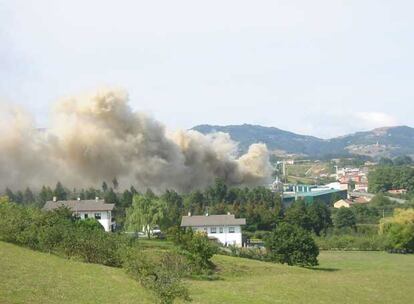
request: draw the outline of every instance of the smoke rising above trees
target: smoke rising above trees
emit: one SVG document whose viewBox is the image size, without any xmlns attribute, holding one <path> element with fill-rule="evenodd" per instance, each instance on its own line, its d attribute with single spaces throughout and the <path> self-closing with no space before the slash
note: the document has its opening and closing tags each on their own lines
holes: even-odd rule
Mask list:
<svg viewBox="0 0 414 304">
<path fill-rule="evenodd" d="M 51 126 L 46 130 L 37 129 L 30 115 L 20 108 L 10 105 L 0 105 L 0 186 L 13 188 L 21 186 L 39 187 L 44 184 L 53 186 L 57 180 L 70 187 L 100 186 L 103 180 L 111 180 L 116 177 L 120 187 L 129 187 L 132 183 L 140 189 L 151 188 L 157 191 L 172 189 L 179 191 L 187 191 L 208 186 L 213 183 L 216 178 L 220 178 L 230 185 L 241 185 L 254 186 L 268 182 L 271 172 L 267 147 L 263 144 L 252 144 L 247 153 L 239 157 L 236 155 L 237 145 L 228 134 L 222 133 L 204 135 L 196 131 L 181 130 L 176 132 L 169 132 L 164 125 L 143 113 L 133 111 L 128 104 L 128 94 L 122 89 L 103 88 L 92 93 L 64 98 L 56 103 L 52 111 Z"/>
</svg>

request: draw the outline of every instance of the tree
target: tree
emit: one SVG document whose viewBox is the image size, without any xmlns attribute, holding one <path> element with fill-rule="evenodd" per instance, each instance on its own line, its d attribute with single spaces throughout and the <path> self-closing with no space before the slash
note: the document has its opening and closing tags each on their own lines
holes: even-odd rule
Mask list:
<svg viewBox="0 0 414 304">
<path fill-rule="evenodd" d="M 114 177 L 112 181 L 113 187 L 116 191 L 117 190 L 119 185 L 118 181 L 116 177 Z"/>
<path fill-rule="evenodd" d="M 393 161 L 394 165 L 398 166 L 407 165 L 411 165 L 413 162 L 412 158 L 410 156 L 404 155 L 405 156 L 400 156 L 396 157 Z"/>
<path fill-rule="evenodd" d="M 14 202 L 15 200 L 15 196 L 11 189 L 10 189 L 7 187 L 5 191 L 6 196 L 8 197 L 11 202 Z"/>
<path fill-rule="evenodd" d="M 347 228 L 347 227 L 351 228 L 355 228 L 356 226 L 356 217 L 354 213 L 350 208 L 342 207 L 337 210 L 337 211 L 334 218 L 334 226 L 338 228 Z"/>
<path fill-rule="evenodd" d="M 108 190 L 108 187 L 106 182 L 104 181 L 102 184 L 102 191 L 105 192 Z"/>
<path fill-rule="evenodd" d="M 126 216 L 126 223 L 127 229 L 136 232 L 143 231 L 150 239 L 152 230 L 162 221 L 165 211 L 165 203 L 157 198 L 147 194 L 145 195 L 134 195 L 133 200 L 132 206 L 127 209 Z"/>
<path fill-rule="evenodd" d="M 405 250 L 410 252 L 414 252 L 414 208 L 403 210 L 405 209 L 395 209 L 393 217 L 389 218 L 382 219 L 380 223 L 380 233 L 387 236 L 388 244 L 389 249 Z"/>
<path fill-rule="evenodd" d="M 29 187 L 27 187 L 24 193 L 23 198 L 23 202 L 26 204 L 33 204 L 35 202 L 35 198 L 33 193 Z"/>
<path fill-rule="evenodd" d="M 298 226 L 283 222 L 282 222 L 271 233 L 265 243 L 270 260 L 276 262 L 289 265 L 310 266 L 314 266 L 318 265 L 317 257 L 319 254 L 319 250 L 315 242 L 309 232 Z"/>
<path fill-rule="evenodd" d="M 160 224 L 160 228 L 165 229 L 169 228 L 173 226 L 179 226 L 181 219 L 182 214 L 184 213 L 183 200 L 181 196 L 176 192 L 172 190 L 168 190 L 159 198 L 164 201 L 166 208 L 165 213 L 166 213 L 162 220 Z"/>
<path fill-rule="evenodd" d="M 57 182 L 55 189 L 54 188 L 53 194 L 57 199 L 58 200 L 66 200 L 67 198 L 67 193 L 66 191 L 60 182 Z"/>
<path fill-rule="evenodd" d="M 176 227 L 169 230 L 172 231 L 171 235 L 173 242 L 177 245 L 183 250 L 183 254 L 187 257 L 190 262 L 194 272 L 199 273 L 210 270 L 215 266 L 210 259 L 218 252 L 218 248 L 216 244 L 212 243 L 208 238 L 207 234 L 202 232 L 195 232 L 191 229 L 183 229 Z"/>
<path fill-rule="evenodd" d="M 312 223 L 307 211 L 306 203 L 302 200 L 297 200 L 286 210 L 285 217 L 285 221 L 293 225 L 297 225 L 308 231 L 312 231 Z"/>
<path fill-rule="evenodd" d="M 111 203 L 117 205 L 118 205 L 118 198 L 116 194 L 113 190 L 114 189 L 110 188 L 109 191 L 105 192 L 104 195 L 104 201 L 107 203 Z"/>
<path fill-rule="evenodd" d="M 326 231 L 332 224 L 331 213 L 328 207 L 324 203 L 320 202 L 315 202 L 309 206 L 307 211 L 309 219 L 310 219 L 312 229 L 315 233 L 315 234 L 319 236 L 322 232 L 326 232 Z"/>
<path fill-rule="evenodd" d="M 125 260 L 124 266 L 129 274 L 136 280 L 140 282 L 142 286 L 149 289 L 158 299 L 159 303 L 164 304 L 172 304 L 177 297 L 185 301 L 191 301 L 188 290 L 182 281 L 182 277 L 187 273 L 186 261 L 180 255 L 170 252 L 162 253 L 160 259 L 156 256 L 143 253 L 142 252 L 138 255 L 129 251 Z"/>
<path fill-rule="evenodd" d="M 52 200 L 53 196 L 53 192 L 50 187 L 42 186 L 41 190 L 38 195 L 39 205 L 43 205 L 48 201 Z"/>
</svg>

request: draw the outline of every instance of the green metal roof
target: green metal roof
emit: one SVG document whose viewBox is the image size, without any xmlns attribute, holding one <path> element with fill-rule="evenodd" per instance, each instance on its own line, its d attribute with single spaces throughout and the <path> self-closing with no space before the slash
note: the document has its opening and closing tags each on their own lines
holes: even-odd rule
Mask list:
<svg viewBox="0 0 414 304">
<path fill-rule="evenodd" d="M 347 190 L 330 189 L 326 189 L 328 190 L 324 190 L 305 192 L 298 192 L 291 194 L 283 194 L 283 198 L 303 197 L 314 197 L 323 195 L 328 194 L 341 192 Z"/>
</svg>

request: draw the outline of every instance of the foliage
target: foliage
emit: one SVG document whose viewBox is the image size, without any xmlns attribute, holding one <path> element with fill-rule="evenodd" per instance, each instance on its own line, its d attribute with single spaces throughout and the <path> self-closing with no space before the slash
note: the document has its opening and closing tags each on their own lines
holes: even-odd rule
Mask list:
<svg viewBox="0 0 414 304">
<path fill-rule="evenodd" d="M 264 261 L 268 261 L 269 257 L 266 251 L 262 248 L 247 248 L 243 247 L 229 246 L 230 250 L 230 255 L 236 257 L 246 258 L 256 260 Z M 225 254 L 228 252 L 226 251 L 222 251 L 221 254 Z"/>
<path fill-rule="evenodd" d="M 345 228 L 349 227 L 350 228 L 355 228 L 356 226 L 356 217 L 353 211 L 349 208 L 341 207 L 336 212 L 334 218 L 334 226 L 337 228 Z"/>
<path fill-rule="evenodd" d="M 385 192 L 392 189 L 406 189 L 409 191 L 414 191 L 414 168 L 407 166 L 380 166 L 369 173 L 368 177 L 369 183 L 369 191 L 375 193 L 381 192 Z"/>
<path fill-rule="evenodd" d="M 153 194 L 149 194 L 141 195 L 138 194 L 133 196 L 133 203 L 131 207 L 127 209 L 126 222 L 127 229 L 135 232 L 144 231 L 149 238 L 151 237 L 151 233 L 156 226 L 162 221 L 164 217 L 165 208 L 165 203 L 157 198 Z"/>
<path fill-rule="evenodd" d="M 171 229 L 170 237 L 173 242 L 181 249 L 183 254 L 187 257 L 192 266 L 194 273 L 201 273 L 212 269 L 215 265 L 211 262 L 211 258 L 219 251 L 217 245 L 210 241 L 205 233 L 195 232 L 189 228 L 185 230 L 177 228 Z"/>
<path fill-rule="evenodd" d="M 410 252 L 414 252 L 414 209 L 395 209 L 393 217 L 389 218 L 385 218 L 381 220 L 380 227 L 380 232 L 386 236 L 388 241 L 388 249 L 400 249 L 405 250 Z"/>
<path fill-rule="evenodd" d="M 138 252 L 130 250 L 125 258 L 124 267 L 128 273 L 135 279 L 140 282 L 142 286 L 146 287 L 156 295 L 160 303 L 165 304 L 170 304 L 174 302 L 174 300 L 179 298 L 187 301 L 191 300 L 187 289 L 182 281 L 183 276 L 187 273 L 186 261 L 180 256 L 174 253 L 169 252 L 165 252 L 158 256 L 150 255 L 143 252 Z"/>
<path fill-rule="evenodd" d="M 55 253 L 70 258 L 76 258 L 86 262 L 103 264 L 111 266 L 120 266 L 121 262 L 120 253 L 126 244 L 125 238 L 115 234 L 106 233 L 95 220 L 85 221 L 76 219 L 72 217 L 71 213 L 68 209 L 62 208 L 53 211 L 43 212 L 35 208 L 27 208 L 13 204 L 2 204 L 0 207 L 0 224 L 2 228 L 0 231 L 0 240 L 2 240 L 42 251 Z"/>
<path fill-rule="evenodd" d="M 332 225 L 331 214 L 329 209 L 325 203 L 319 202 L 315 202 L 311 204 L 307 205 L 303 200 L 298 200 L 292 204 L 292 206 L 287 209 L 285 213 L 285 221 L 291 224 L 300 226 L 304 229 L 311 232 L 313 231 L 315 234 L 319 235 L 323 232 L 324 234 L 328 228 Z"/>
<path fill-rule="evenodd" d="M 367 251 L 375 251 L 384 250 L 386 246 L 384 237 L 377 235 L 363 235 L 351 234 L 347 234 L 339 235 L 332 235 L 321 237 L 315 238 L 316 243 L 321 250 L 343 250 L 348 251 L 352 250 Z"/>
<path fill-rule="evenodd" d="M 309 232 L 298 226 L 281 222 L 278 226 L 269 236 L 265 243 L 268 251 L 269 259 L 272 261 L 284 264 L 285 262 L 289 265 L 310 266 L 318 265 L 317 257 L 319 254 L 319 250 Z"/>
</svg>

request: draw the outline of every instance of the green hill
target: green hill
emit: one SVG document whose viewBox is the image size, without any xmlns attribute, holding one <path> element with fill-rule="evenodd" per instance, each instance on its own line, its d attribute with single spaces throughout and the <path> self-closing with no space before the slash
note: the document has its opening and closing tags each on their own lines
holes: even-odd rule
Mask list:
<svg viewBox="0 0 414 304">
<path fill-rule="evenodd" d="M 381 252 L 322 252 L 320 258 L 320 267 L 313 269 L 294 267 L 223 256 L 215 256 L 214 261 L 218 267 L 221 279 L 214 281 L 188 281 L 193 303 L 209 303 L 213 304 L 230 303 L 246 304 L 257 303 L 387 303 L 410 303 L 414 297 L 412 285 L 414 281 L 414 255 L 393 255 Z M 154 303 L 154 298 L 121 270 L 98 265 L 81 263 L 67 260 L 48 254 L 36 252 L 9 244 L 0 242 L 0 303 Z"/>
<path fill-rule="evenodd" d="M 402 155 L 414 155 L 414 128 L 403 126 L 380 128 L 365 132 L 360 132 L 330 139 L 323 139 L 311 136 L 302 135 L 272 127 L 265 127 L 257 125 L 245 124 L 241 125 L 218 126 L 212 125 L 199 125 L 192 128 L 204 134 L 216 132 L 222 132 L 230 134 L 231 138 L 239 143 L 240 152 L 245 152 L 250 144 L 260 142 L 265 143 L 271 151 L 281 151 L 292 154 L 305 155 L 311 157 L 321 157 L 329 155 L 336 156 L 343 156 L 353 154 L 370 156 L 375 158 L 382 157 L 392 157 Z"/>
</svg>

